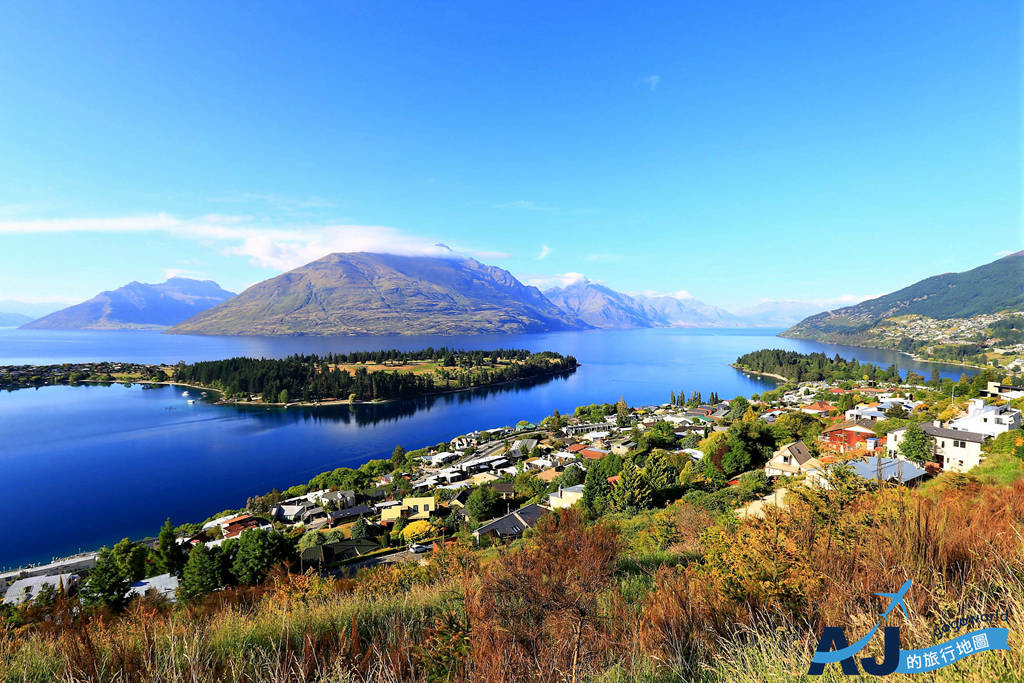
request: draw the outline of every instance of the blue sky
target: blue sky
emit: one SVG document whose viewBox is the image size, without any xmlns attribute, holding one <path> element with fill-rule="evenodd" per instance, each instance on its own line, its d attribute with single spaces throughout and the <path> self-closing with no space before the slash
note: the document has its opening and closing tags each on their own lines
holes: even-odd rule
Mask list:
<svg viewBox="0 0 1024 683">
<path fill-rule="evenodd" d="M 236 290 L 332 251 L 363 250 L 432 253 L 440 242 L 541 285 L 586 276 L 624 291 L 682 292 L 736 310 L 762 299 L 814 300 L 826 306 L 896 289 L 931 274 L 974 267 L 1021 246 L 1019 10 L 1016 3 L 816 2 L 555 3 L 547 2 L 403 3 L 7 3 L 0 36 L 0 299 L 64 304 L 134 280 L 154 282 L 174 273 L 210 278 Z"/>
</svg>

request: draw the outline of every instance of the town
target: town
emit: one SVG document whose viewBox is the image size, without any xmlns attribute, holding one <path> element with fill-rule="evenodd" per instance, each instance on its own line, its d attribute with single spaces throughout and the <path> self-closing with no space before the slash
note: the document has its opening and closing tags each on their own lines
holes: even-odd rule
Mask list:
<svg viewBox="0 0 1024 683">
<path fill-rule="evenodd" d="M 222 511 L 200 523 L 166 524 L 156 539 L 139 544 L 128 539 L 97 552 L 0 574 L 5 620 L 31 619 L 31 606 L 53 605 L 56 595 L 78 595 L 83 604 L 120 608 L 131 598 L 153 595 L 165 600 L 191 602 L 231 585 L 260 584 L 282 562 L 295 571 L 340 577 L 399 564 L 428 562 L 428 556 L 456 545 L 472 549 L 500 548 L 525 537 L 551 512 L 575 507 L 594 519 L 610 514 L 633 514 L 683 501 L 715 515 L 764 516 L 767 506 L 784 507 L 793 487 L 830 488 L 838 477 L 854 477 L 873 487 L 919 487 L 940 474 L 964 475 L 981 468 L 992 453 L 1024 455 L 1020 437 L 1024 388 L 983 373 L 957 381 L 893 376 L 895 370 L 857 365 L 891 381 L 790 381 L 759 395 L 722 400 L 714 394 L 671 392 L 665 404 L 630 407 L 623 401 L 579 407 L 572 413 L 454 436 L 451 441 L 407 451 L 398 445 L 390 458 L 321 473 L 306 483 L 250 497 L 243 507 Z M 153 373 L 155 366 L 92 366 L 61 366 L 60 373 Z M 796 364 L 823 363 L 817 356 L 795 356 L 781 372 L 801 372 Z M 829 370 L 849 367 L 839 358 L 827 361 Z"/>
</svg>

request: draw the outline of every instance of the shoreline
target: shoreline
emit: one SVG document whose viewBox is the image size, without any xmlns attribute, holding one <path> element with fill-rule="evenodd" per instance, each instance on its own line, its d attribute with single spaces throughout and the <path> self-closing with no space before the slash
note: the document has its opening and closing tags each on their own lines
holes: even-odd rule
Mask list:
<svg viewBox="0 0 1024 683">
<path fill-rule="evenodd" d="M 731 367 L 742 373 L 774 378 L 784 383 L 793 382 L 797 381 L 777 374 L 750 370 L 735 364 L 730 364 Z"/>
<path fill-rule="evenodd" d="M 845 346 L 855 348 L 889 352 L 895 353 L 909 358 L 918 362 L 941 364 L 971 368 L 981 370 L 991 367 L 995 367 L 999 370 L 1006 370 L 1001 366 L 987 366 L 949 360 L 934 359 L 926 358 L 901 350 L 878 346 L 872 346 L 865 344 L 857 344 L 846 342 L 839 342 L 809 337 L 785 335 L 784 333 L 778 333 L 777 337 L 781 338 L 815 342 L 821 344 L 828 344 L 838 346 Z"/>
</svg>

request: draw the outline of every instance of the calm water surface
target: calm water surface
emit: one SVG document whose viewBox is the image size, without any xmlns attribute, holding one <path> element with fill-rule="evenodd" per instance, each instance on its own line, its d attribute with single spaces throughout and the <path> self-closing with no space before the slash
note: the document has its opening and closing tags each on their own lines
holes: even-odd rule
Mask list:
<svg viewBox="0 0 1024 683">
<path fill-rule="evenodd" d="M 474 429 L 541 419 L 556 409 L 568 413 L 577 405 L 625 399 L 632 405 L 666 402 L 671 391 L 715 391 L 722 397 L 748 395 L 774 386 L 773 382 L 746 376 L 728 366 L 740 354 L 765 347 L 824 352 L 928 374 L 934 366 L 893 353 L 778 338 L 766 330 L 648 330 L 456 337 L 193 337 L 144 332 L 76 332 L 0 329 L 0 364 L 47 363 L 110 360 L 137 362 L 195 361 L 242 355 L 280 358 L 293 353 L 436 347 L 477 348 L 514 347 L 574 354 L 583 365 L 568 378 L 371 406 L 342 406 L 289 410 L 224 407 L 202 403 L 188 405 L 179 387 L 54 387 L 0 393 L 0 566 L 11 566 L 155 533 L 168 515 L 174 522 L 199 521 L 220 510 L 243 505 L 248 496 L 304 482 L 321 471 L 388 456 L 397 443 L 409 449 L 437 443 Z M 963 368 L 939 365 L 944 376 L 959 377 Z"/>
</svg>

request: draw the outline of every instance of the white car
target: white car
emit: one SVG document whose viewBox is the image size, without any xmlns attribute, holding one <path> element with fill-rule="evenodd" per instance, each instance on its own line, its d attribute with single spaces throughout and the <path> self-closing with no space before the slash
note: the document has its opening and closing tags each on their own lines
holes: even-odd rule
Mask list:
<svg viewBox="0 0 1024 683">
<path fill-rule="evenodd" d="M 428 545 L 414 543 L 410 545 L 409 550 L 414 553 L 422 553 L 426 552 L 430 550 L 430 546 Z"/>
</svg>

